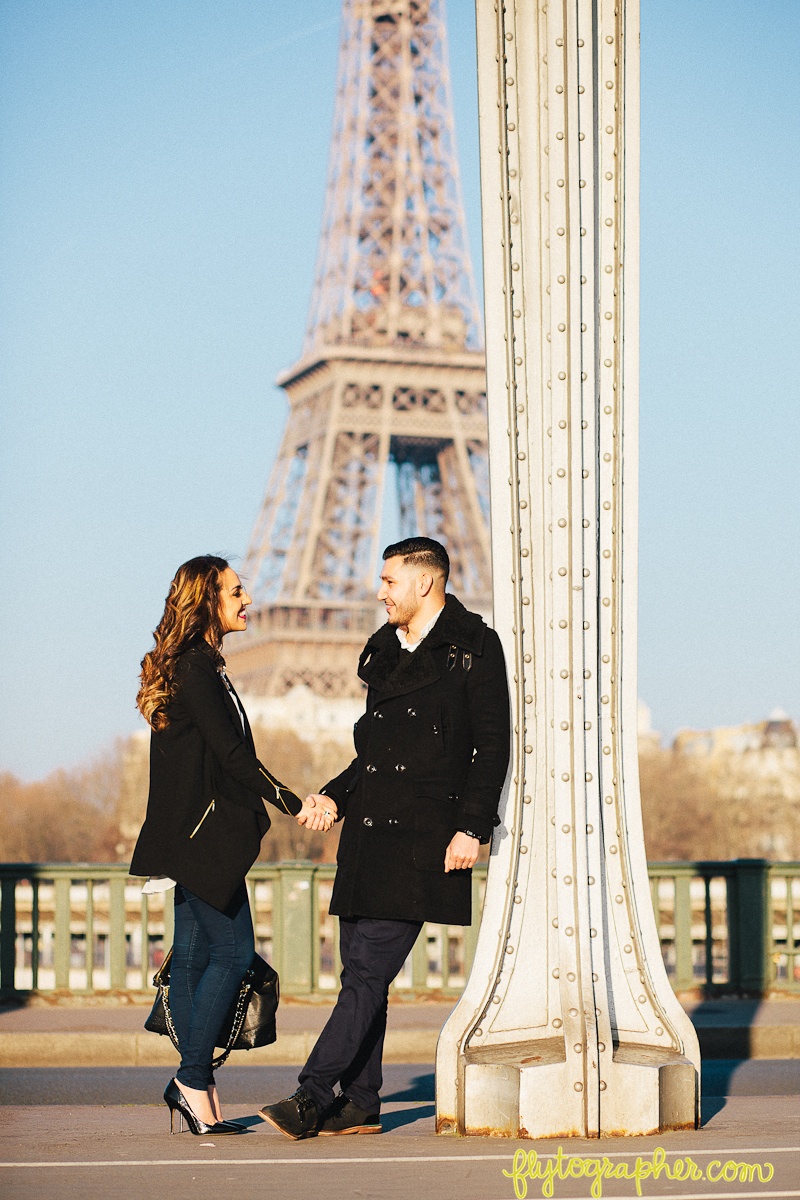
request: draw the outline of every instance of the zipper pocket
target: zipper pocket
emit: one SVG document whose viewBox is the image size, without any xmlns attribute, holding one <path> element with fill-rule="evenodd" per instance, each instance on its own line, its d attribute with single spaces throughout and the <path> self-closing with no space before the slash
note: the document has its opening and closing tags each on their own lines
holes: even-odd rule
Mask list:
<svg viewBox="0 0 800 1200">
<path fill-rule="evenodd" d="M 197 825 L 189 836 L 191 840 L 197 833 L 209 814 L 211 812 L 215 810 L 215 799 L 212 799 Z"/>
</svg>

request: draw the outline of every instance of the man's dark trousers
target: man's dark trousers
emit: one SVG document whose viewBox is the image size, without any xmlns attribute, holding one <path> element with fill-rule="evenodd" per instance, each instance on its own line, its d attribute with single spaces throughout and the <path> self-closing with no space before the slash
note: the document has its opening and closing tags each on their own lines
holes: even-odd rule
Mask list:
<svg viewBox="0 0 800 1200">
<path fill-rule="evenodd" d="M 379 1114 L 382 1079 L 382 1056 L 387 1017 L 388 988 L 401 969 L 421 930 L 422 922 L 360 917 L 340 918 L 340 947 L 342 964 L 341 989 L 334 1009 L 299 1077 L 299 1082 L 312 1096 L 321 1114 L 335 1100 L 334 1085 L 338 1080 L 342 1092 L 355 1104 L 369 1114 Z"/>
</svg>

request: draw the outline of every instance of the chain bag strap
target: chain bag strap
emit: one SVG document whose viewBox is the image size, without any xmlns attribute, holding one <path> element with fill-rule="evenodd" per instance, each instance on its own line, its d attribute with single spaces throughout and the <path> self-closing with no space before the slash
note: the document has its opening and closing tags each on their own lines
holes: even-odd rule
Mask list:
<svg viewBox="0 0 800 1200">
<path fill-rule="evenodd" d="M 215 1071 L 225 1063 L 242 1031 L 253 986 L 253 974 L 252 969 L 248 969 L 243 980 L 236 1000 L 233 1019 L 225 1048 L 221 1054 L 212 1060 L 212 1070 Z"/>
<path fill-rule="evenodd" d="M 276 1038 L 275 1016 L 279 1001 L 279 980 L 276 970 L 256 953 L 243 978 L 236 998 L 229 1009 L 218 1036 L 218 1045 L 223 1047 L 222 1053 L 213 1059 L 211 1068 L 215 1070 L 223 1064 L 234 1049 L 249 1049 L 274 1042 Z M 169 1003 L 172 948 L 152 979 L 157 991 L 152 1010 L 144 1025 L 146 1030 L 168 1036 L 180 1054 L 180 1047 Z"/>
</svg>

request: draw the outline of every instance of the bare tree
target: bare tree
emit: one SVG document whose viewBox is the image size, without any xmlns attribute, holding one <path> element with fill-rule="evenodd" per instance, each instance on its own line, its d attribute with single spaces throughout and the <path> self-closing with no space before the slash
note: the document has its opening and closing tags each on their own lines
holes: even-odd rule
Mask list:
<svg viewBox="0 0 800 1200">
<path fill-rule="evenodd" d="M 0 857 L 1 861 L 34 862 L 104 862 L 113 859 L 116 836 L 115 809 L 120 780 L 120 748 L 119 744 L 86 766 L 71 771 L 57 770 L 41 781 L 26 784 L 10 774 L 0 775 Z"/>
<path fill-rule="evenodd" d="M 667 750 L 657 749 L 639 757 L 643 819 L 647 856 L 651 861 L 668 860 L 691 860 L 724 857 L 720 852 L 723 833 L 719 798 L 710 775 L 702 763 Z"/>
<path fill-rule="evenodd" d="M 655 749 L 639 755 L 645 842 L 649 860 L 689 861 L 746 857 L 764 857 L 772 859 L 793 859 L 800 855 L 800 773 L 796 751 L 733 753 L 710 756 L 682 754 L 674 750 Z"/>
<path fill-rule="evenodd" d="M 345 768 L 353 752 L 332 740 L 305 741 L 292 731 L 267 729 L 257 724 L 253 730 L 258 756 L 273 774 L 302 798 L 318 789 Z M 309 833 L 292 818 L 283 818 L 270 806 L 271 828 L 262 843 L 260 860 L 273 862 L 297 859 L 332 862 L 335 858 L 340 828 L 337 824 L 329 834 Z"/>
<path fill-rule="evenodd" d="M 796 749 L 747 754 L 693 755 L 651 747 L 639 754 L 645 843 L 650 861 L 743 858 L 800 859 L 800 756 Z M 25 783 L 9 773 L 0 774 L 0 862 L 127 862 L 145 815 L 149 767 L 148 737 L 140 734 L 116 742 L 92 762 L 71 770 L 57 770 L 39 782 Z M 339 742 L 322 738 L 309 743 L 292 731 L 254 726 L 257 754 L 271 771 L 303 798 L 345 768 L 353 752 Z M 301 860 L 332 862 L 335 858 L 340 825 L 327 834 L 309 833 L 269 805 L 272 827 L 262 842 L 261 862 Z"/>
</svg>

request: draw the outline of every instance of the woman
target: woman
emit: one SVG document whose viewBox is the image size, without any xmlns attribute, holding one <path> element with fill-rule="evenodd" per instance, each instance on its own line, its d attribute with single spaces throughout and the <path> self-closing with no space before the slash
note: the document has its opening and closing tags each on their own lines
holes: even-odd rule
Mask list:
<svg viewBox="0 0 800 1200">
<path fill-rule="evenodd" d="M 143 659 L 137 706 L 151 727 L 150 786 L 146 818 L 133 855 L 131 874 L 149 876 L 145 892 L 174 890 L 175 926 L 169 1002 L 181 1052 L 181 1066 L 164 1093 L 172 1124 L 177 1110 L 194 1134 L 241 1134 L 245 1127 L 223 1121 L 211 1066 L 217 1034 L 254 955 L 254 936 L 245 879 L 270 823 L 265 800 L 309 829 L 329 830 L 337 812 L 333 801 L 318 808 L 311 797 L 302 802 L 271 775 L 256 757 L 251 731 L 240 701 L 225 673 L 221 644 L 225 634 L 246 629 L 249 598 L 237 574 L 222 557 L 197 556 L 181 566 L 173 579 L 152 649 Z"/>
</svg>

